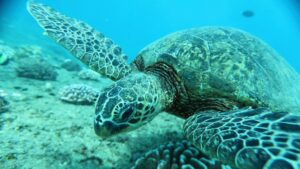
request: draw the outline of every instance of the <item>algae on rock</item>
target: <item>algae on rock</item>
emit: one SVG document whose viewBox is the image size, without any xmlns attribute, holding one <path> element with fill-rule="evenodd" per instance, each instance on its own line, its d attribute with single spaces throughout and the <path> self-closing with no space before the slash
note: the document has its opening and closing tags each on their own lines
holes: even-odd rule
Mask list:
<svg viewBox="0 0 300 169">
<path fill-rule="evenodd" d="M 20 61 L 19 61 L 18 65 L 15 70 L 16 70 L 17 76 L 22 77 L 34 79 L 43 80 L 56 80 L 58 74 L 53 66 L 41 59 L 33 58 L 27 58 Z"/>
</svg>

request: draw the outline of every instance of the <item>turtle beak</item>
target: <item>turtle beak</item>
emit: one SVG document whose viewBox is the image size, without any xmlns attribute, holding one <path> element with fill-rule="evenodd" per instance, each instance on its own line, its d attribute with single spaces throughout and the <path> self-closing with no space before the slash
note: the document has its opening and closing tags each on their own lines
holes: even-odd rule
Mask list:
<svg viewBox="0 0 300 169">
<path fill-rule="evenodd" d="M 126 124 L 117 124 L 113 122 L 109 121 L 104 121 L 103 123 L 99 123 L 95 121 L 94 126 L 95 133 L 102 138 L 107 138 L 122 132 L 122 131 L 128 127 L 128 125 Z"/>
</svg>

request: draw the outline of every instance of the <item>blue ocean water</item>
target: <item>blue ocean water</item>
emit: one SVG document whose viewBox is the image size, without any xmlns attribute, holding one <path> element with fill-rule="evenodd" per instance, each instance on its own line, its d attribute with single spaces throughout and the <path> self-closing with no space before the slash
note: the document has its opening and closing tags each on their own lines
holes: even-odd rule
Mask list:
<svg viewBox="0 0 300 169">
<path fill-rule="evenodd" d="M 297 0 L 279 0 L 275 1 L 271 0 L 233 0 L 229 1 L 225 0 L 188 0 L 184 1 L 180 0 L 152 0 L 148 1 L 134 0 L 112 0 L 108 1 L 96 0 L 87 0 L 83 1 L 79 0 L 68 1 L 54 0 L 39 0 L 37 1 L 51 6 L 68 16 L 82 20 L 89 24 L 112 39 L 123 48 L 131 61 L 134 58 L 138 51 L 151 42 L 169 33 L 179 30 L 189 28 L 214 25 L 236 27 L 249 32 L 259 37 L 276 49 L 299 73 L 300 71 L 300 52 L 299 48 L 300 40 L 300 7 Z M 41 34 L 42 30 L 36 23 L 26 10 L 26 0 L 2 0 L 0 3 L 1 27 L 0 38 L 9 43 L 25 43 L 27 42 L 53 46 L 55 44 Z"/>
</svg>

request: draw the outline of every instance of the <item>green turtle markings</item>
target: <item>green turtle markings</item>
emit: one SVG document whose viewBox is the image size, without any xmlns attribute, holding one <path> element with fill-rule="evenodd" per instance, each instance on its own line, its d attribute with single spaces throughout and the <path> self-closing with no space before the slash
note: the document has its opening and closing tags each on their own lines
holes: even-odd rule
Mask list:
<svg viewBox="0 0 300 169">
<path fill-rule="evenodd" d="M 97 99 L 94 124 L 96 134 L 102 137 L 107 137 L 135 129 L 150 121 L 159 113 L 164 111 L 187 119 L 184 128 L 186 136 L 189 140 L 210 158 L 215 158 L 234 168 L 265 168 L 269 167 L 300 168 L 300 116 L 296 115 L 300 110 L 300 79 L 298 74 L 269 46 L 257 38 L 247 33 L 237 29 L 221 27 L 208 27 L 183 30 L 166 36 L 154 42 L 141 50 L 132 64 L 127 63 L 126 56 L 118 46 L 111 40 L 81 21 L 68 17 L 43 4 L 28 2 L 28 10 L 44 30 L 47 35 L 66 48 L 77 58 L 93 70 L 115 81 L 112 85 L 103 90 Z"/>
</svg>

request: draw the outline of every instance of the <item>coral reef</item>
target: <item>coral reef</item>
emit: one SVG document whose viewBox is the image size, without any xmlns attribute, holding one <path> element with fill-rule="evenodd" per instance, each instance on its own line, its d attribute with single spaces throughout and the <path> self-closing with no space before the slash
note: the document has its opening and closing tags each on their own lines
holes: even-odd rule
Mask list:
<svg viewBox="0 0 300 169">
<path fill-rule="evenodd" d="M 63 88 L 59 91 L 59 97 L 62 101 L 74 104 L 80 104 L 89 105 L 94 104 L 99 94 L 99 92 L 93 88 L 89 86 L 82 84 L 72 84 L 74 85 L 70 85 Z"/>
<path fill-rule="evenodd" d="M 98 81 L 102 78 L 101 77 L 99 74 L 92 70 L 88 69 L 84 69 L 80 71 L 78 75 L 80 79 L 87 80 Z"/>
<path fill-rule="evenodd" d="M 69 71 L 79 71 L 81 70 L 81 66 L 73 60 L 69 59 L 65 59 L 61 65 L 61 67 Z"/>
<path fill-rule="evenodd" d="M 6 112 L 9 108 L 9 103 L 4 97 L 0 95 L 0 113 Z"/>
<path fill-rule="evenodd" d="M 180 142 L 172 142 L 162 145 L 155 149 L 151 150 L 137 160 L 135 164 L 131 169 L 146 169 L 144 168 L 151 169 L 189 169 L 209 168 L 220 169 L 230 169 L 230 166 L 225 165 L 220 162 L 209 158 L 201 152 L 189 142 L 184 140 Z"/>
<path fill-rule="evenodd" d="M 22 77 L 35 79 L 42 80 L 56 80 L 57 75 L 58 75 L 53 66 L 46 62 L 40 59 L 34 58 L 27 58 L 19 61 L 18 65 L 15 69 L 17 73 L 17 76 Z"/>
</svg>

